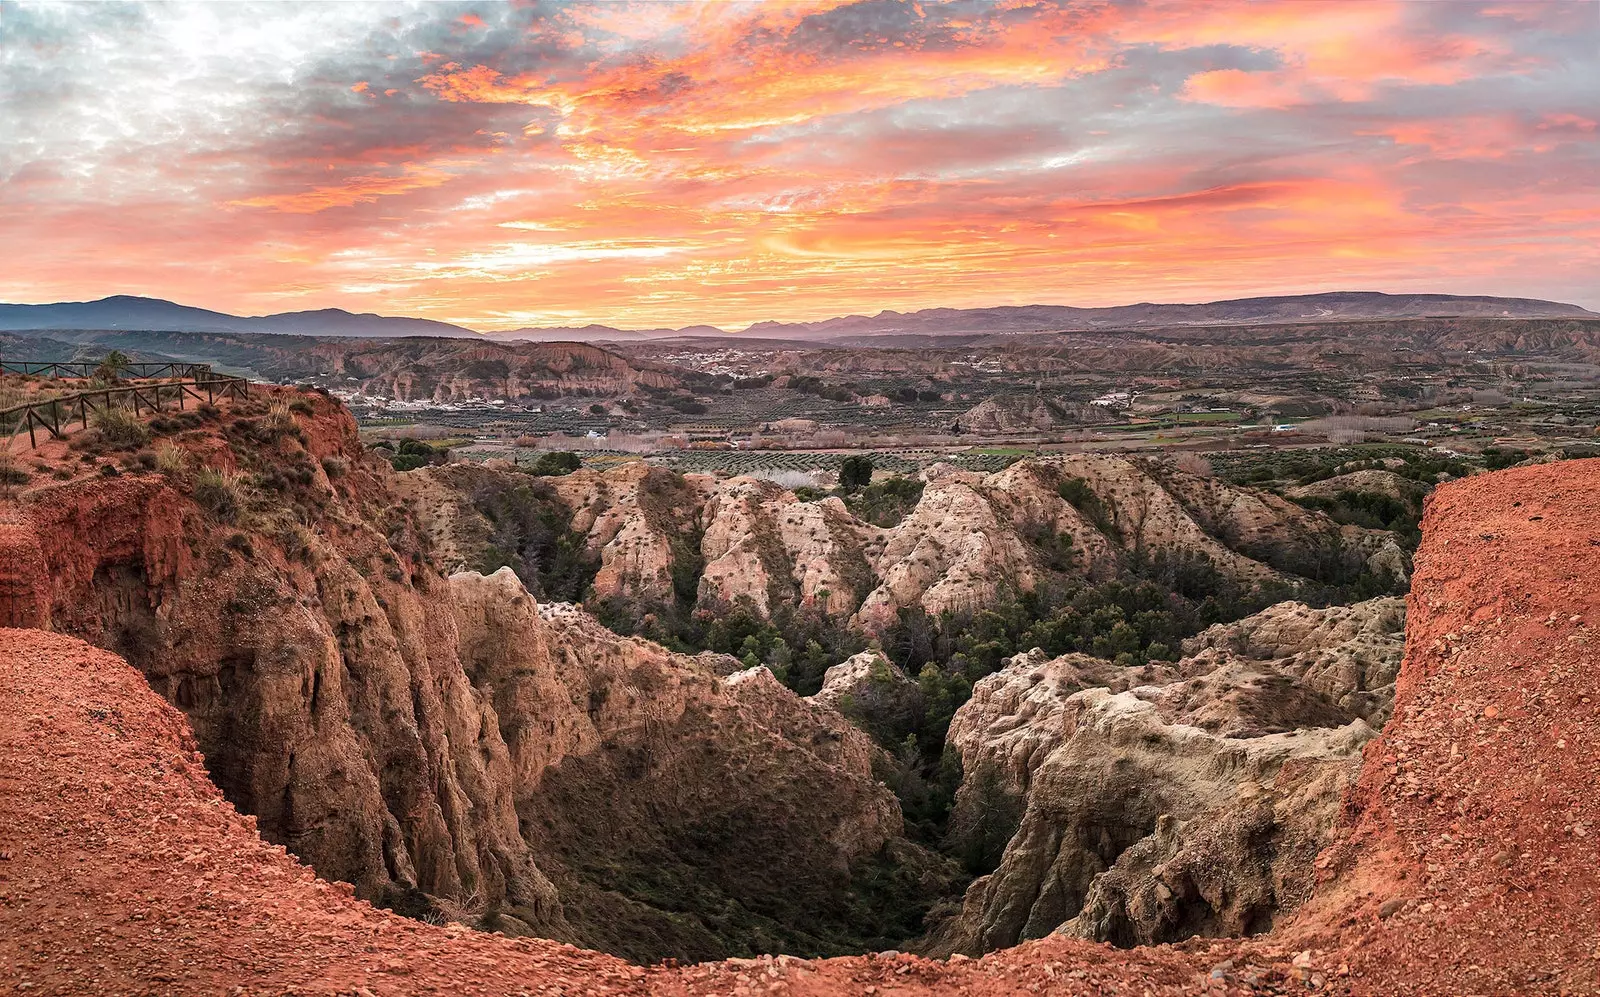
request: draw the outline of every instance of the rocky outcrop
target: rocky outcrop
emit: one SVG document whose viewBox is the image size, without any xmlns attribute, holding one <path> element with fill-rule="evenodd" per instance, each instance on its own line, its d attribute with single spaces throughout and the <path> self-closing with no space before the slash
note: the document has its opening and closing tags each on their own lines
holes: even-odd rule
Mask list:
<svg viewBox="0 0 1600 997">
<path fill-rule="evenodd" d="M 989 476 L 935 467 L 924 473 L 929 482 L 916 509 L 888 533 L 874 567 L 881 584 L 865 599 L 856 619 L 869 630 L 882 629 L 902 607 L 920 607 L 932 615 L 967 612 L 993 604 L 1008 594 L 1033 590 L 1040 580 L 1059 572 L 1099 580 L 1118 575 L 1130 560 L 1160 565 L 1175 578 L 1203 570 L 1240 584 L 1351 577 L 1381 565 L 1399 582 L 1405 579 L 1406 559 L 1389 533 L 1346 527 L 1276 496 L 1184 472 L 1169 460 L 1104 454 L 1080 454 L 1026 460 Z"/>
<path fill-rule="evenodd" d="M 516 906 L 539 929 L 561 933 L 554 895 L 518 833 L 505 748 L 456 659 L 457 630 L 437 575 L 418 563 L 403 521 L 392 523 L 394 543 L 361 515 L 383 493 L 381 465 L 363 463 L 349 416 L 330 406 L 311 416 L 329 423 L 304 438 L 286 434 L 268 444 L 208 436 L 207 444 L 222 444 L 230 462 L 256 476 L 220 486 L 253 493 L 260 508 L 233 524 L 218 521 L 194 503 L 188 477 L 145 474 L 45 488 L 23 497 L 49 563 L 53 627 L 125 653 L 155 689 L 188 715 L 216 783 L 239 808 L 256 816 L 264 836 L 289 847 L 328 878 L 353 883 L 364 898 L 420 913 L 436 898 Z M 307 467 L 310 482 L 289 495 L 274 493 L 267 477 L 276 466 Z M 292 502 L 323 507 L 314 532 L 278 514 Z M 351 470 L 337 485 L 321 472 L 320 457 L 347 459 Z"/>
<path fill-rule="evenodd" d="M 1337 475 L 1308 484 L 1287 489 L 1284 493 L 1288 498 L 1332 498 L 1342 492 L 1378 494 L 1404 501 L 1415 501 L 1424 488 L 1421 484 L 1388 470 L 1363 469 Z"/>
<path fill-rule="evenodd" d="M 1132 692 L 1092 689 L 1073 694 L 1062 707 L 1063 739 L 1032 774 L 1021 819 L 996 870 L 970 886 L 960 915 L 935 935 L 935 949 L 977 953 L 1061 930 L 1084 937 L 1123 943 L 1170 941 L 1196 934 L 1223 935 L 1263 930 L 1281 910 L 1290 909 L 1310 890 L 1312 860 L 1336 814 L 1339 793 L 1353 776 L 1359 749 L 1373 731 L 1358 719 L 1345 727 L 1244 738 L 1219 737 L 1192 726 L 1167 723 L 1157 705 Z M 1146 882 L 1160 904 L 1143 904 L 1132 898 Z M 1220 840 L 1217 828 L 1224 821 L 1249 829 Z M 1187 841 L 1185 827 L 1207 836 Z M 1303 793 L 1308 773 L 1318 790 Z M 1206 871 L 1204 878 L 1184 873 L 1189 868 Z"/>
<path fill-rule="evenodd" d="M 1096 425 L 1117 421 L 1117 415 L 1104 408 L 1040 395 L 1005 394 L 989 397 L 963 414 L 958 421 L 965 431 L 983 433 L 1032 432 L 1076 425 Z"/>
<path fill-rule="evenodd" d="M 808 698 L 815 703 L 836 709 L 846 700 L 858 701 L 875 695 L 880 687 L 886 695 L 893 696 L 911 688 L 914 684 L 900 667 L 888 659 L 879 651 L 867 649 L 826 670 L 821 689 Z"/>
<path fill-rule="evenodd" d="M 443 575 L 427 555 L 433 541 L 382 460 L 363 457 L 349 415 L 317 396 L 291 396 L 313 406 L 267 437 L 246 409 L 213 432 L 187 439 L 191 469 L 81 480 L 24 492 L 20 512 L 36 535 L 45 570 L 34 574 L 55 628 L 122 652 L 189 719 L 213 780 L 239 809 L 255 815 L 262 834 L 362 896 L 408 913 L 586 942 L 642 958 L 703 957 L 766 950 L 832 951 L 901 941 L 947 882 L 937 860 L 904 841 L 895 797 L 872 777 L 871 742 L 836 712 L 802 700 L 774 681 L 720 679 L 714 662 L 617 636 L 577 608 L 540 607 L 513 573 Z M 862 878 L 904 877 L 903 908 L 887 916 Z M 203 479 L 194 468 L 202 457 L 231 471 Z"/>
<path fill-rule="evenodd" d="M 583 470 L 549 482 L 599 565 L 593 596 L 653 605 L 720 607 L 745 602 L 765 616 L 782 607 L 815 609 L 878 633 L 908 607 L 933 615 L 972 613 L 1033 590 L 1043 581 L 1073 577 L 1098 582 L 1124 575 L 1134 563 L 1203 588 L 1218 578 L 1247 587 L 1265 581 L 1340 580 L 1378 568 L 1402 583 L 1408 569 L 1405 555 L 1389 533 L 1344 526 L 1279 497 L 1184 472 L 1164 459 L 1084 454 L 1024 460 L 988 476 L 936 464 L 922 472 L 925 483 L 916 506 L 892 528 L 862 523 L 835 497 L 805 503 L 773 483 L 750 478 L 678 474 L 637 461 L 603 472 Z M 452 551 L 483 544 L 488 525 L 468 517 L 439 548 Z M 418 496 L 419 517 L 433 535 L 452 504 L 430 494 Z M 434 468 L 428 480 L 464 487 L 471 476 Z M 472 474 L 519 475 L 477 469 Z"/>
<path fill-rule="evenodd" d="M 952 833 L 976 860 L 998 852 L 995 870 L 970 886 L 960 914 L 934 931 L 933 950 L 976 953 L 1057 931 L 1124 945 L 1174 941 L 1192 935 L 1247 934 L 1265 930 L 1304 900 L 1314 880 L 1313 862 L 1337 816 L 1340 796 L 1354 777 L 1362 747 L 1384 714 L 1401 648 L 1404 615 L 1401 600 L 1381 599 L 1317 611 L 1298 603 L 1283 603 L 1232 625 L 1213 627 L 1187 645 L 1182 662 L 1127 668 L 1080 654 L 1048 659 L 1038 651 L 1012 659 L 1001 671 L 980 681 L 951 724 L 948 743 L 961 754 L 964 776 L 951 822 Z"/>
<path fill-rule="evenodd" d="M 779 605 L 799 602 L 794 563 L 777 523 L 783 490 L 773 483 L 747 478 L 734 478 L 722 483 L 712 495 L 705 508 L 706 531 L 700 548 L 706 564 L 699 583 L 697 602 L 750 603 L 762 616 L 767 616 Z"/>
<path fill-rule="evenodd" d="M 813 608 L 833 616 L 846 616 L 859 606 L 876 581 L 871 563 L 882 543 L 882 531 L 851 516 L 842 500 L 832 496 L 813 502 L 794 501 L 787 493 L 781 501 L 777 516 L 778 537 L 784 549 L 802 608 Z"/>
<path fill-rule="evenodd" d="M 893 621 L 901 607 L 920 607 L 934 616 L 944 612 L 971 612 L 993 604 L 1007 594 L 1032 590 L 1041 573 L 1030 547 L 1003 523 L 984 493 L 982 475 L 950 471 L 931 475 L 916 508 L 888 533 L 874 570 L 879 582 L 862 603 L 856 619 L 868 629 L 879 629 Z"/>
<path fill-rule="evenodd" d="M 1202 675 L 1232 662 L 1245 663 L 1258 672 L 1270 672 L 1292 679 L 1295 685 L 1318 694 L 1332 704 L 1379 727 L 1386 723 L 1404 647 L 1405 599 L 1386 596 L 1351 605 L 1315 609 L 1298 602 L 1281 603 L 1237 622 L 1215 625 L 1184 643 L 1185 671 Z"/>
<path fill-rule="evenodd" d="M 648 603 L 672 604 L 680 588 L 690 588 L 703 562 L 699 549 L 705 529 L 701 511 L 713 482 L 706 476 L 683 476 L 640 462 L 631 462 L 603 473 L 584 470 L 553 480 L 554 488 L 572 512 L 571 529 L 586 536 L 589 550 L 599 558 L 599 568 L 592 585 L 598 599 L 630 599 Z"/>
<path fill-rule="evenodd" d="M 566 917 L 578 937 L 637 958 L 722 956 L 752 951 L 750 938 L 727 937 L 719 922 L 743 918 L 775 948 L 822 951 L 844 947 L 850 932 L 867 930 L 852 907 L 855 872 L 893 844 L 901 859 L 932 868 L 938 864 L 901 840 L 901 814 L 892 794 L 872 777 L 874 749 L 868 737 L 834 711 L 799 698 L 761 667 L 720 678 L 697 659 L 674 654 L 643 640 L 618 637 L 578 610 L 542 612 L 509 568 L 488 576 L 461 572 L 450 579 L 466 675 L 491 704 L 512 768 L 511 788 L 529 845 L 561 889 Z"/>
<path fill-rule="evenodd" d="M 877 529 L 854 519 L 836 497 L 805 503 L 772 483 L 750 478 L 718 480 L 706 475 L 680 475 L 636 461 L 605 472 L 580 471 L 554 481 L 554 487 L 572 511 L 572 529 L 584 534 L 600 565 L 593 586 L 597 599 L 631 599 L 647 604 L 669 604 L 676 598 L 727 606 L 746 600 L 765 616 L 780 604 L 844 615 L 852 612 L 874 583 L 869 561 L 880 542 Z"/>
</svg>

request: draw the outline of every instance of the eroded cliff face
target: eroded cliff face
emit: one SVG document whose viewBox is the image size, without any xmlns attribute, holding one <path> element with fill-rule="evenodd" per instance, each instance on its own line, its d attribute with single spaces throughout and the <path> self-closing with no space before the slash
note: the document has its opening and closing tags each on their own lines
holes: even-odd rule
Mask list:
<svg viewBox="0 0 1600 997">
<path fill-rule="evenodd" d="M 47 560 L 53 628 L 117 650 L 143 671 L 154 688 L 189 715 L 217 783 L 240 808 L 257 816 L 264 834 L 291 847 L 330 878 L 353 882 L 364 897 L 405 907 L 424 903 L 422 895 L 451 898 L 476 894 L 525 907 L 540 924 L 554 926 L 553 894 L 519 837 L 506 781 L 504 746 L 494 736 L 480 743 L 482 704 L 454 662 L 455 626 L 429 572 L 361 517 L 382 489 L 374 470 L 362 465 L 348 418 L 324 401 L 318 416 L 335 430 L 234 447 L 222 437 L 205 435 L 190 442 L 205 458 L 232 468 L 247 462 L 304 468 L 309 481 L 292 495 L 275 495 L 231 525 L 206 514 L 190 497 L 191 480 L 150 473 L 41 489 L 23 497 Z M 327 479 L 318 457 L 347 460 L 352 470 L 337 484 Z M 291 502 L 317 522 L 315 531 L 298 523 Z"/>
<path fill-rule="evenodd" d="M 555 480 L 554 487 L 572 512 L 571 529 L 585 536 L 589 551 L 598 556 L 599 566 L 592 586 L 597 599 L 620 598 L 667 605 L 684 596 L 691 598 L 704 560 L 699 548 L 706 529 L 702 509 L 714 485 L 710 477 L 698 475 L 681 476 L 635 461 L 603 473 L 583 470 Z"/>
<path fill-rule="evenodd" d="M 680 475 L 636 461 L 604 472 L 582 471 L 554 480 L 554 487 L 572 513 L 571 528 L 583 534 L 599 565 L 593 584 L 593 597 L 650 603 L 731 604 L 745 599 L 765 616 L 781 605 L 848 617 L 875 582 L 869 562 L 882 542 L 877 529 L 854 519 L 836 497 L 806 504 L 772 483 L 749 478 L 717 479 L 709 475 Z"/>
<path fill-rule="evenodd" d="M 767 481 L 675 474 L 640 462 L 601 472 L 580 471 L 552 483 L 599 565 L 593 596 L 644 603 L 716 606 L 744 601 L 765 616 L 782 606 L 818 610 L 874 633 L 893 622 L 902 608 L 918 608 L 932 615 L 973 613 L 1063 577 L 1102 581 L 1166 557 L 1174 570 L 1199 563 L 1240 585 L 1346 577 L 1379 568 L 1402 583 L 1408 570 L 1405 555 L 1389 533 L 1345 527 L 1279 497 L 1184 472 L 1167 459 L 1084 454 L 1026 460 L 988 476 L 937 465 L 922 473 L 925 484 L 917 505 L 894 527 L 880 528 L 855 518 L 837 497 L 807 503 Z"/>
<path fill-rule="evenodd" d="M 930 870 L 938 863 L 903 841 L 895 798 L 873 779 L 870 742 L 836 713 L 801 699 L 771 680 L 718 678 L 713 663 L 614 635 L 580 611 L 542 611 L 513 574 L 444 576 L 429 555 L 430 540 L 383 462 L 363 457 L 348 414 L 319 396 L 275 392 L 311 406 L 267 429 L 246 408 L 176 441 L 190 467 L 47 486 L 24 494 L 19 507 L 43 563 L 31 586 L 53 628 L 121 652 L 190 720 L 212 778 L 237 807 L 256 816 L 263 836 L 286 846 L 328 878 L 353 882 L 359 895 L 409 913 L 587 942 L 643 958 L 710 956 L 787 949 L 833 951 L 910 936 L 937 891 L 908 881 L 895 918 L 861 897 L 861 877 L 870 868 Z M 237 476 L 202 477 L 200 460 Z"/>
<path fill-rule="evenodd" d="M 975 686 L 973 697 L 952 720 L 949 742 L 962 756 L 964 777 L 951 823 L 955 833 L 971 836 L 978 853 L 1005 841 L 995 871 L 971 884 L 960 914 L 936 929 L 930 941 L 934 951 L 975 954 L 1055 932 L 1126 945 L 1262 932 L 1305 899 L 1315 879 L 1313 861 L 1338 816 L 1339 800 L 1358 770 L 1361 748 L 1388 707 L 1403 644 L 1404 608 L 1400 599 L 1380 599 L 1318 611 L 1297 603 L 1283 603 L 1232 625 L 1213 627 L 1191 642 L 1182 662 L 1131 669 L 1082 655 L 1022 655 Z"/>
<path fill-rule="evenodd" d="M 1593 858 L 1600 799 L 1593 789 L 1600 710 L 1594 523 L 1600 519 L 1600 461 L 1580 461 L 1508 471 L 1445 486 L 1429 503 L 1393 720 L 1367 747 L 1357 788 L 1346 799 L 1331 843 L 1314 862 L 1318 880 L 1310 901 L 1266 936 L 1116 950 L 1059 934 L 978 959 L 941 961 L 883 954 L 817 961 L 782 958 L 646 968 L 549 942 L 512 939 L 402 919 L 352 900 L 255 834 L 255 820 L 233 812 L 206 777 L 185 719 L 118 658 L 59 635 L 17 630 L 0 631 L 0 831 L 5 900 L 0 905 L 0 964 L 39 993 L 96 994 L 133 988 L 175 994 L 330 992 L 502 994 L 540 986 L 611 994 L 723 995 L 758 991 L 802 994 L 1056 994 L 1247 995 L 1311 991 L 1344 994 L 1586 994 L 1600 991 L 1600 926 L 1593 916 L 1600 872 Z M 1156 816 L 1155 832 L 1129 850 L 1156 859 L 1206 832 Z M 1164 873 L 1139 895 L 1158 905 L 1172 878 Z"/>
<path fill-rule="evenodd" d="M 559 887 L 567 918 L 577 935 L 608 950 L 635 957 L 706 958 L 770 950 L 842 951 L 856 944 L 890 944 L 910 934 L 949 876 L 938 860 L 903 841 L 900 810 L 893 796 L 872 774 L 876 747 L 835 710 L 803 700 L 760 667 L 720 678 L 708 662 L 670 653 L 647 641 L 617 636 L 574 607 L 539 607 L 508 568 L 489 576 L 461 572 L 449 579 L 461 635 L 462 662 L 473 686 L 489 697 L 512 763 L 512 789 L 525 838 Z M 879 921 L 862 910 L 856 880 L 866 867 L 904 880 L 906 907 Z"/>
</svg>

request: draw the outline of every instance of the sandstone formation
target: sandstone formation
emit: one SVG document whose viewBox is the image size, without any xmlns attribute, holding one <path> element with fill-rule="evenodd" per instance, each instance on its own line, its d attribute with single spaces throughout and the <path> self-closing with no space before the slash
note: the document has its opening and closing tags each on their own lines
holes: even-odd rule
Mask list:
<svg viewBox="0 0 1600 997">
<path fill-rule="evenodd" d="M 1032 432 L 1076 425 L 1096 425 L 1116 421 L 1118 416 L 1104 408 L 1038 395 L 1005 394 L 987 398 L 962 415 L 958 421 L 966 431 L 980 433 L 1001 433 Z"/>
<path fill-rule="evenodd" d="M 1380 494 L 1401 500 L 1411 500 L 1423 489 L 1419 483 L 1388 470 L 1363 469 L 1341 474 L 1308 484 L 1288 489 L 1283 493 L 1289 498 L 1332 498 L 1341 492 L 1350 492 Z"/>
<path fill-rule="evenodd" d="M 1600 727 L 1592 621 L 1600 616 L 1600 589 L 1594 584 L 1595 461 L 1516 469 L 1442 487 L 1430 502 L 1410 609 L 1411 643 L 1396 686 L 1394 720 L 1365 750 L 1360 776 L 1318 861 L 1312 895 L 1295 916 L 1264 937 L 1118 951 L 1057 935 L 973 960 L 932 961 L 891 954 L 813 961 L 780 958 L 646 968 L 549 942 L 502 938 L 402 919 L 353 900 L 262 839 L 206 779 L 184 716 L 152 694 L 138 671 L 78 641 L 33 630 L 0 633 L 0 824 L 0 973 L 21 992 L 211 994 L 237 987 L 243 992 L 503 994 L 586 990 L 593 994 L 722 995 L 757 991 L 825 997 L 872 992 L 922 994 L 1251 994 L 1316 991 L 1341 994 L 1600 993 L 1594 908 L 1600 873 L 1592 859 L 1600 804 L 1592 790 L 1595 734 Z M 1169 902 L 1160 892 L 1183 864 L 1118 905 L 1095 900 L 1085 911 L 1141 910 Z M 1157 816 L 1140 861 L 1166 864 L 1178 827 Z M 1114 699 L 1143 716 L 1127 692 L 1095 695 L 1096 711 Z"/>
<path fill-rule="evenodd" d="M 1280 673 L 1378 728 L 1386 721 L 1403 649 L 1406 600 L 1389 596 L 1352 605 L 1313 609 L 1297 601 L 1277 604 L 1245 619 L 1209 628 L 1184 643 L 1186 673 L 1203 674 L 1231 660 L 1247 662 L 1258 670 Z"/>
<path fill-rule="evenodd" d="M 1087 454 L 1029 459 L 987 476 L 936 465 L 922 473 L 926 482 L 917 505 L 894 527 L 883 529 L 857 520 L 835 497 L 806 503 L 767 481 L 676 474 L 637 461 L 602 473 L 583 470 L 552 482 L 600 566 L 593 585 L 595 598 L 722 605 L 745 601 L 765 615 L 781 605 L 814 608 L 878 632 L 904 608 L 919 608 L 933 616 L 974 612 L 1033 589 L 1048 578 L 1063 576 L 1102 581 L 1126 572 L 1129 564 L 1166 558 L 1171 570 L 1202 566 L 1240 584 L 1352 577 L 1363 570 L 1382 570 L 1403 583 L 1408 569 L 1406 557 L 1389 533 L 1346 527 L 1276 496 L 1183 472 L 1167 459 Z"/>
<path fill-rule="evenodd" d="M 1264 931 L 1309 895 L 1313 860 L 1335 820 L 1340 795 L 1354 776 L 1359 751 L 1385 713 L 1401 649 L 1404 615 L 1400 599 L 1379 599 L 1349 607 L 1315 610 L 1298 603 L 1280 604 L 1237 623 L 1213 627 L 1186 645 L 1187 657 L 1173 666 L 1154 664 L 1134 669 L 1079 654 L 1048 660 L 1038 651 L 1015 658 L 1001 671 L 982 680 L 951 723 L 949 742 L 961 755 L 965 775 L 951 822 L 956 835 L 1008 838 L 996 869 L 970 886 L 961 914 L 934 933 L 934 950 L 976 953 L 1058 931 L 1125 945 Z"/>
<path fill-rule="evenodd" d="M 809 697 L 810 701 L 836 709 L 846 700 L 860 700 L 874 692 L 875 687 L 881 686 L 890 692 L 904 690 L 914 685 L 899 666 L 888 660 L 880 651 L 868 650 L 859 653 L 827 669 L 824 675 L 821 690 Z"/>
<path fill-rule="evenodd" d="M 720 678 L 694 658 L 671 654 L 648 641 L 618 637 L 578 610 L 542 613 L 509 568 L 491 576 L 459 573 L 449 580 L 461 636 L 461 660 L 471 683 L 490 700 L 512 767 L 511 788 L 528 842 L 561 887 L 566 913 L 578 936 L 614 952 L 650 959 L 669 952 L 700 959 L 731 954 L 695 894 L 715 896 L 718 919 L 744 919 L 770 948 L 829 951 L 850 918 L 851 878 L 857 866 L 899 841 L 902 820 L 894 796 L 872 777 L 873 745 L 838 713 L 800 699 L 762 667 Z M 934 865 L 900 842 L 900 859 Z"/>
<path fill-rule="evenodd" d="M 589 942 L 647 958 L 777 950 L 829 951 L 914 935 L 920 911 L 944 888 L 936 860 L 903 841 L 895 798 L 872 778 L 869 740 L 840 716 L 770 682 L 757 686 L 720 680 L 713 662 L 615 636 L 579 610 L 543 612 L 512 572 L 444 578 L 428 555 L 432 540 L 459 536 L 455 526 L 432 535 L 383 460 L 363 456 L 348 414 L 327 399 L 281 392 L 310 408 L 260 419 L 268 400 L 242 404 L 215 427 L 180 438 L 190 469 L 82 479 L 24 491 L 3 548 L 7 570 L 11 622 L 43 623 L 123 653 L 189 720 L 211 776 L 229 800 L 324 877 L 353 883 L 358 895 L 408 913 Z M 856 880 L 869 871 L 912 878 L 888 921 Z M 200 461 L 228 471 L 202 481 Z M 43 611 L 25 613 L 30 591 Z"/>
<path fill-rule="evenodd" d="M 46 628 L 49 622 L 47 594 L 44 590 L 46 576 L 43 555 L 31 523 L 12 503 L 0 503 L 0 626 L 20 628 Z"/>
<path fill-rule="evenodd" d="M 1040 575 L 1028 545 L 1012 531 L 1002 528 L 1000 518 L 983 493 L 983 476 L 971 473 L 949 472 L 931 477 L 916 507 L 888 534 L 874 569 L 879 584 L 864 599 L 857 617 L 870 630 L 892 623 L 899 608 L 918 606 L 935 615 L 945 611 L 969 613 L 999 601 L 1006 593 L 1030 590 Z"/>
<path fill-rule="evenodd" d="M 678 579 L 687 575 L 689 584 L 700 566 L 699 541 L 705 530 L 700 511 L 712 482 L 706 476 L 683 476 L 639 462 L 631 462 L 604 473 L 582 470 L 553 481 L 556 491 L 572 512 L 571 528 L 587 538 L 588 548 L 599 557 L 599 569 L 593 584 L 596 598 L 623 598 L 670 604 L 677 596 Z"/>
<path fill-rule="evenodd" d="M 708 475 L 680 475 L 636 461 L 604 472 L 582 471 L 554 480 L 554 487 L 572 512 L 571 528 L 583 534 L 600 564 L 593 586 L 595 597 L 669 604 L 676 598 L 722 605 L 747 600 L 765 615 L 780 603 L 848 616 L 873 585 L 869 559 L 880 542 L 876 528 L 859 522 L 834 497 L 806 504 L 772 483 L 744 477 L 720 481 Z"/>
</svg>

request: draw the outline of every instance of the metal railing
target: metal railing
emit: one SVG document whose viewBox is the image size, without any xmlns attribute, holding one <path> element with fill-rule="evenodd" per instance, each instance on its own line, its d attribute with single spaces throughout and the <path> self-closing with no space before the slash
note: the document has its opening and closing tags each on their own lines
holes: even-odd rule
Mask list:
<svg viewBox="0 0 1600 997">
<path fill-rule="evenodd" d="M 177 409 L 184 410 L 188 398 L 212 404 L 218 398 L 246 399 L 249 383 L 245 378 L 212 374 L 207 365 L 194 365 L 204 368 L 206 377 L 187 380 L 122 385 L 73 393 L 0 409 L 0 432 L 7 432 L 4 450 L 9 451 L 18 435 L 26 429 L 30 448 L 38 448 L 37 432 L 44 429 L 54 438 L 64 437 L 74 422 L 81 423 L 81 428 L 87 428 L 92 415 L 119 407 L 119 402 L 130 406 L 137 417 L 146 409 L 153 412 L 163 411 L 163 402 L 176 402 Z"/>
</svg>

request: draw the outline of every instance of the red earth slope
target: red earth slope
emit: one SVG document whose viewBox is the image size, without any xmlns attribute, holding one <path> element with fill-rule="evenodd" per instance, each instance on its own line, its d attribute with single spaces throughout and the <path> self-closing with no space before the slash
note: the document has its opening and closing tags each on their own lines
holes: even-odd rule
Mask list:
<svg viewBox="0 0 1600 997">
<path fill-rule="evenodd" d="M 1324 881 L 1293 924 L 1269 938 L 1126 951 L 1051 938 L 973 960 L 942 963 L 891 955 L 808 962 L 788 958 L 648 969 L 555 943 L 514 940 L 406 920 L 353 900 L 347 887 L 320 881 L 279 847 L 266 845 L 210 784 L 182 715 L 151 692 L 139 673 L 111 654 L 40 630 L 0 630 L 0 990 L 34 994 L 876 994 L 1143 994 L 1283 992 L 1406 993 L 1600 993 L 1600 776 L 1597 663 L 1600 641 L 1600 462 L 1576 462 L 1507 472 L 1441 488 L 1430 504 L 1411 604 L 1409 644 L 1392 724 L 1371 746 L 1337 843 L 1318 860 Z"/>
</svg>

